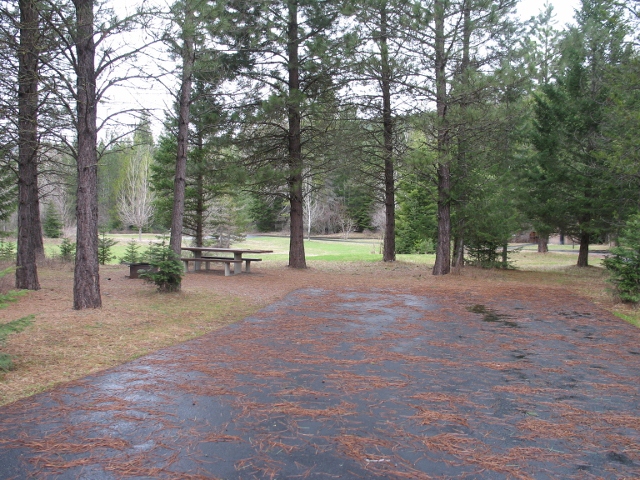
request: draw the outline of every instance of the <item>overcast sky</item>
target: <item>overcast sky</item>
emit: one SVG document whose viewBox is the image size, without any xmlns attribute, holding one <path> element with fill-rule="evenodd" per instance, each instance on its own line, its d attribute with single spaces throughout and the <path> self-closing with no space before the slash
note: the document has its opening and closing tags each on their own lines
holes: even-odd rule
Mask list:
<svg viewBox="0 0 640 480">
<path fill-rule="evenodd" d="M 559 28 L 568 23 L 572 22 L 575 9 L 579 7 L 580 1 L 578 0 L 550 0 L 549 2 L 554 8 L 554 13 L 556 14 Z M 526 20 L 533 16 L 535 16 L 543 9 L 545 2 L 540 0 L 521 0 L 517 9 L 521 18 Z"/>
<path fill-rule="evenodd" d="M 118 110 L 124 108 L 138 108 L 142 107 L 152 109 L 152 116 L 156 118 L 153 124 L 153 132 L 156 140 L 162 129 L 163 110 L 170 108 L 171 98 L 164 87 L 160 85 L 149 85 L 148 83 L 137 88 L 117 88 L 111 91 L 110 97 L 112 101 L 110 106 L 103 105 L 100 113 L 105 114 L 109 111 Z M 580 5 L 580 0 L 547 0 L 553 5 L 557 23 L 557 28 L 561 29 L 565 24 L 573 22 L 574 10 Z M 546 2 L 542 0 L 521 0 L 516 10 L 523 21 L 539 14 Z M 141 0 L 113 0 L 109 2 L 119 14 L 123 14 L 128 10 L 132 12 Z M 173 0 L 146 0 L 146 3 L 151 3 L 157 5 L 170 5 Z"/>
</svg>

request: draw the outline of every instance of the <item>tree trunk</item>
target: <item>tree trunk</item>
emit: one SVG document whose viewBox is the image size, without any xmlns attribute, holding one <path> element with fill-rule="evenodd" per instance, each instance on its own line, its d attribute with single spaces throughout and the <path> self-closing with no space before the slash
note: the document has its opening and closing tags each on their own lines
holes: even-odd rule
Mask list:
<svg viewBox="0 0 640 480">
<path fill-rule="evenodd" d="M 290 239 L 289 266 L 293 268 L 306 268 L 306 262 L 304 246 L 303 189 L 303 164 L 301 148 L 301 138 L 300 91 L 299 66 L 298 9 L 297 0 L 289 0 L 288 5 L 289 12 L 288 35 L 288 83 L 289 93 L 288 116 L 288 130 L 289 176 L 288 181 L 290 204 Z"/>
<path fill-rule="evenodd" d="M 205 212 L 204 197 L 203 176 L 202 171 L 199 171 L 196 180 L 196 187 L 198 194 L 196 201 L 195 221 L 196 225 L 195 238 L 195 246 L 202 247 L 204 243 L 204 232 Z"/>
<path fill-rule="evenodd" d="M 590 235 L 588 232 L 582 231 L 580 235 L 580 243 L 578 259 L 577 264 L 578 267 L 588 267 L 588 256 L 590 239 Z"/>
<path fill-rule="evenodd" d="M 462 225 L 460 229 L 461 233 L 454 241 L 455 248 L 454 253 L 454 265 L 455 269 L 459 271 L 464 265 L 464 238 L 463 234 L 464 230 L 464 225 Z"/>
<path fill-rule="evenodd" d="M 197 197 L 196 196 L 195 217 L 195 246 L 202 247 L 204 243 L 205 215 L 206 205 L 205 207 L 204 175 L 203 171 L 204 169 L 203 165 L 204 147 L 202 133 L 198 131 L 196 144 L 197 152 L 196 158 L 198 163 L 195 178 Z"/>
<path fill-rule="evenodd" d="M 179 109 L 176 164 L 174 182 L 174 195 L 171 225 L 170 245 L 175 254 L 179 256 L 181 252 L 183 224 L 185 206 L 186 172 L 188 150 L 190 111 L 193 67 L 195 60 L 194 53 L 195 15 L 190 1 L 186 1 L 184 23 L 182 27 L 183 42 L 182 53 L 182 75 L 179 102 Z"/>
<path fill-rule="evenodd" d="M 540 234 L 538 237 L 538 253 L 548 253 L 548 249 L 549 235 L 547 234 Z"/>
<path fill-rule="evenodd" d="M 381 82 L 382 95 L 383 143 L 383 148 L 385 188 L 385 228 L 383 252 L 383 261 L 388 262 L 396 260 L 395 243 L 395 178 L 393 152 L 393 123 L 391 105 L 391 70 L 389 62 L 388 41 L 388 22 L 386 4 L 383 4 L 380 13 Z"/>
<path fill-rule="evenodd" d="M 455 269 L 459 272 L 464 265 L 464 243 L 466 224 L 465 217 L 466 213 L 464 208 L 468 203 L 468 190 L 463 188 L 458 196 L 459 218 L 455 227 L 454 246 L 454 255 L 453 262 Z M 468 92 L 462 91 L 463 99 L 460 103 L 460 109 L 462 117 L 458 130 L 457 147 L 458 145 L 457 158 L 459 176 L 458 182 L 468 177 L 467 148 L 467 130 L 466 125 L 467 121 L 466 112 L 468 103 L 464 97 Z M 463 14 L 464 18 L 462 39 L 463 53 L 460 68 L 460 85 L 466 87 L 468 83 L 468 70 L 470 63 L 470 41 L 471 37 L 470 2 L 464 2 L 463 9 Z"/>
<path fill-rule="evenodd" d="M 77 69 L 77 139 L 78 146 L 77 171 L 77 226 L 76 259 L 74 278 L 74 309 L 95 308 L 101 307 L 98 253 L 98 204 L 97 171 L 97 108 L 95 58 L 93 0 L 74 0 L 77 26 L 76 39 Z"/>
<path fill-rule="evenodd" d="M 450 213 L 450 165 L 446 163 L 438 165 L 438 202 L 437 209 L 438 235 L 436 249 L 436 259 L 433 270 L 433 275 L 444 275 L 450 273 L 451 228 Z"/>
<path fill-rule="evenodd" d="M 311 202 L 307 200 L 307 240 L 311 242 L 311 231 L 312 221 Z M 306 194 L 310 196 L 310 192 Z"/>
<path fill-rule="evenodd" d="M 16 288 L 21 289 L 37 290 L 40 288 L 36 261 L 37 252 L 42 250 L 42 236 L 40 222 L 37 161 L 38 157 L 38 54 L 37 50 L 39 26 L 39 13 L 33 0 L 20 0 L 20 43 L 18 55 L 18 100 L 19 114 L 18 123 L 19 127 L 18 138 L 19 151 L 18 156 L 18 220 Z"/>
<path fill-rule="evenodd" d="M 446 119 L 447 94 L 446 87 L 446 59 L 444 30 L 445 16 L 443 0 L 434 0 L 435 48 L 436 104 L 438 125 L 437 153 L 438 157 L 437 175 L 438 179 L 438 200 L 437 211 L 438 233 L 436 252 L 436 260 L 432 271 L 433 275 L 444 275 L 450 273 L 451 230 L 450 205 L 451 176 L 448 155 L 449 134 Z"/>
</svg>

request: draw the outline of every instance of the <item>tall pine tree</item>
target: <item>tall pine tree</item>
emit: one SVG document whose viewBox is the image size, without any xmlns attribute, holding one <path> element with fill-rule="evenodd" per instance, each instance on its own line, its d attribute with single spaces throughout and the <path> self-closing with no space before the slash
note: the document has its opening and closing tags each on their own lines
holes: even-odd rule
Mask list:
<svg viewBox="0 0 640 480">
<path fill-rule="evenodd" d="M 563 42 L 563 69 L 556 83 L 545 86 L 536 98 L 534 146 L 536 150 L 533 189 L 549 223 L 578 239 L 580 244 L 577 266 L 588 267 L 589 243 L 614 229 L 615 219 L 621 216 L 628 199 L 637 198 L 627 184 L 621 183 L 606 161 L 611 139 L 605 136 L 608 114 L 611 104 L 611 72 L 629 59 L 629 51 L 626 45 L 627 28 L 622 7 L 612 0 L 582 0 L 580 9 L 576 15 L 576 26 L 569 31 Z"/>
<path fill-rule="evenodd" d="M 290 233 L 289 266 L 293 268 L 306 268 L 304 245 L 303 178 L 312 160 L 321 163 L 326 161 L 327 144 L 321 151 L 320 134 L 332 129 L 333 77 L 341 58 L 339 48 L 341 44 L 335 32 L 336 22 L 340 14 L 340 5 L 334 0 L 288 0 L 284 3 L 274 0 L 266 0 L 251 12 L 253 25 L 251 50 L 253 67 L 245 76 L 249 84 L 244 120 L 244 149 L 247 153 L 247 163 L 254 172 L 253 179 L 264 184 L 282 183 L 287 186 L 283 192 L 289 203 Z"/>
<path fill-rule="evenodd" d="M 470 109 L 487 101 L 487 94 L 496 88 L 489 74 L 499 69 L 505 56 L 509 53 L 512 42 L 507 41 L 513 32 L 513 21 L 510 15 L 515 5 L 515 0 L 490 1 L 486 0 L 432 0 L 421 2 L 413 11 L 411 29 L 413 38 L 412 49 L 422 60 L 424 80 L 415 90 L 421 92 L 426 111 L 432 111 L 435 104 L 435 115 L 425 117 L 425 139 L 436 153 L 435 168 L 435 181 L 438 193 L 436 261 L 433 270 L 433 275 L 443 275 L 449 273 L 451 268 L 452 206 L 465 164 L 471 157 L 465 153 L 472 132 L 474 116 L 466 114 Z"/>
</svg>

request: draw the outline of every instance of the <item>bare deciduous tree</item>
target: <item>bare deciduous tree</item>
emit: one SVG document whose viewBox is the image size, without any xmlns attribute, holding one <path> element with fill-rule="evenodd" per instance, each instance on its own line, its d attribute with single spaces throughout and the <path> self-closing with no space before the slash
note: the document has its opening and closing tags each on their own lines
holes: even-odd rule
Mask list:
<svg viewBox="0 0 640 480">
<path fill-rule="evenodd" d="M 138 229 L 139 239 L 141 242 L 142 229 L 149 224 L 153 216 L 154 210 L 154 195 L 150 188 L 150 174 L 151 154 L 149 146 L 140 146 L 135 149 L 135 154 L 131 159 L 127 170 L 127 174 L 119 194 L 118 201 L 118 207 L 120 218 L 125 225 L 133 225 Z"/>
<path fill-rule="evenodd" d="M 349 214 L 348 210 L 346 206 L 343 202 L 338 202 L 336 210 L 336 218 L 340 225 L 344 240 L 348 240 L 350 234 L 354 229 L 357 223 Z"/>
<path fill-rule="evenodd" d="M 307 168 L 303 181 L 303 191 L 304 205 L 305 221 L 307 229 L 307 239 L 311 241 L 311 232 L 314 226 L 316 226 L 317 220 L 322 214 L 326 206 L 326 202 L 323 202 L 322 193 L 320 189 L 313 184 L 313 177 Z"/>
</svg>

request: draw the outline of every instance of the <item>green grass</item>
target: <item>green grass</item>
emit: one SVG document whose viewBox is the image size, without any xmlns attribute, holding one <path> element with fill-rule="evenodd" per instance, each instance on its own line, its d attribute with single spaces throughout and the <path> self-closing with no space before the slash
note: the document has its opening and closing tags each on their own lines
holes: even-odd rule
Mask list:
<svg viewBox="0 0 640 480">
<path fill-rule="evenodd" d="M 327 240 L 304 240 L 305 256 L 309 265 L 315 260 L 343 262 L 348 261 L 379 261 L 383 258 L 379 251 L 379 245 L 377 241 L 368 239 L 343 241 Z M 263 260 L 288 261 L 289 237 L 253 236 L 248 238 L 243 242 L 234 244 L 233 248 L 243 248 L 273 250 L 273 254 L 266 254 L 262 256 Z"/>
<path fill-rule="evenodd" d="M 346 240 L 338 239 L 316 240 L 305 240 L 305 252 L 308 265 L 312 266 L 314 261 L 347 262 L 374 262 L 381 261 L 381 241 L 377 239 L 367 239 L 354 238 Z M 576 265 L 578 247 L 570 245 L 549 245 L 549 253 L 542 255 L 537 253 L 537 245 L 525 245 L 521 249 L 510 253 L 510 258 L 514 267 L 523 270 L 545 271 L 558 270 Z M 260 256 L 266 262 L 288 262 L 289 238 L 285 236 L 250 236 L 244 241 L 232 245 L 232 247 L 243 248 L 273 250 L 274 253 Z M 138 234 L 111 234 L 107 235 L 119 242 L 111 249 L 116 258 L 110 264 L 118 264 L 124 255 L 129 241 L 134 240 L 138 242 Z M 429 265 L 434 265 L 436 255 L 405 255 L 399 254 L 396 259 L 401 262 Z M 61 239 L 45 239 L 45 250 L 48 257 L 58 256 Z M 141 253 L 147 249 L 149 242 L 156 241 L 159 235 L 143 233 L 139 251 Z M 589 263 L 594 266 L 600 266 L 601 260 L 592 255 Z M 592 245 L 590 250 L 601 250 L 608 249 L 608 245 Z M 513 247 L 521 246 L 514 243 Z"/>
<path fill-rule="evenodd" d="M 375 239 L 352 239 L 347 241 L 323 240 L 317 240 L 305 241 L 305 251 L 308 265 L 312 266 L 314 260 L 343 262 L 356 261 L 381 261 L 380 242 Z M 546 254 L 538 254 L 535 246 L 521 251 L 510 252 L 510 258 L 515 268 L 523 270 L 544 271 L 560 271 L 575 266 L 577 259 L 577 249 L 576 254 L 554 251 L 558 250 L 571 250 L 571 246 L 553 245 L 554 249 Z M 274 254 L 267 254 L 262 257 L 265 261 L 287 261 L 288 255 L 289 241 L 288 237 L 252 236 L 242 243 L 234 244 L 234 247 L 274 250 Z M 435 255 L 406 255 L 398 254 L 397 261 L 432 266 L 435 261 Z M 590 263 L 594 266 L 600 266 L 601 259 L 590 255 Z M 604 246 L 592 246 L 592 249 L 600 249 Z"/>
<path fill-rule="evenodd" d="M 157 240 L 158 235 L 152 234 L 142 234 L 142 242 L 139 242 L 137 234 L 108 234 L 106 238 L 112 238 L 118 242 L 117 244 L 112 247 L 111 252 L 116 258 L 108 264 L 119 264 L 121 259 L 125 254 L 128 242 L 134 240 L 139 243 L 140 247 L 138 251 L 141 255 L 146 250 L 150 242 Z M 62 239 L 51 239 L 45 238 L 44 241 L 45 255 L 50 258 L 54 258 L 60 255 L 60 244 L 62 243 Z"/>
<path fill-rule="evenodd" d="M 577 254 L 565 253 L 560 253 L 552 251 L 545 254 L 540 254 L 535 251 L 523 251 L 519 252 L 514 252 L 509 256 L 515 269 L 538 271 L 542 271 L 557 270 L 575 266 L 578 258 Z M 602 259 L 594 256 L 590 254 L 589 263 L 592 266 L 600 267 Z"/>
<path fill-rule="evenodd" d="M 568 252 L 579 252 L 579 244 L 566 243 L 565 245 L 551 244 L 548 245 L 549 252 L 559 251 Z M 520 246 L 522 250 L 527 251 L 532 251 L 537 252 L 537 248 L 538 248 L 536 244 L 510 244 L 511 247 L 516 247 Z M 590 250 L 607 250 L 610 248 L 608 244 L 606 245 L 590 245 Z"/>
<path fill-rule="evenodd" d="M 614 315 L 623 320 L 637 327 L 640 327 L 640 311 L 636 310 L 635 312 L 629 313 L 624 313 L 617 311 L 613 311 Z"/>
<path fill-rule="evenodd" d="M 13 333 L 19 333 L 33 323 L 34 315 L 30 315 L 19 319 L 14 320 L 4 324 L 0 324 L 0 347 L 4 344 L 8 336 Z M 0 372 L 7 372 L 13 368 L 13 363 L 12 356 L 6 353 L 0 352 Z"/>
</svg>

